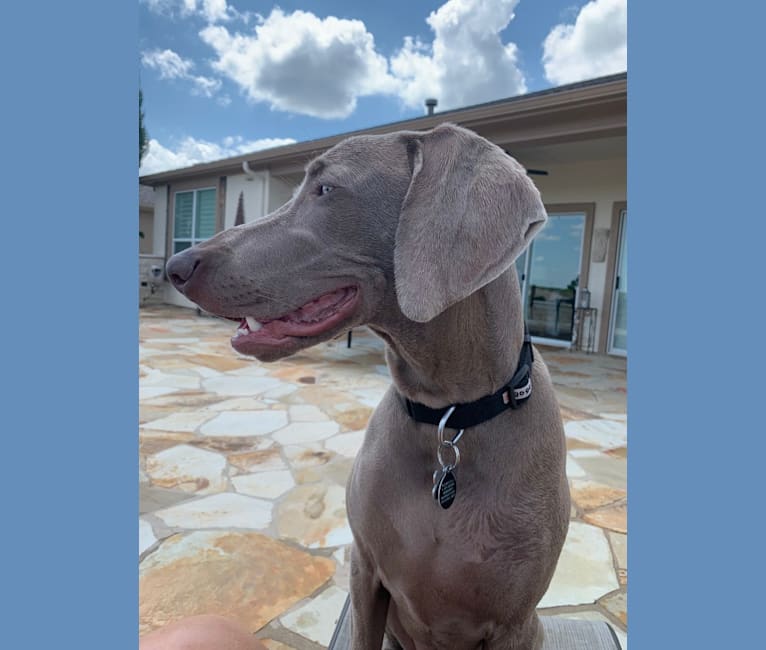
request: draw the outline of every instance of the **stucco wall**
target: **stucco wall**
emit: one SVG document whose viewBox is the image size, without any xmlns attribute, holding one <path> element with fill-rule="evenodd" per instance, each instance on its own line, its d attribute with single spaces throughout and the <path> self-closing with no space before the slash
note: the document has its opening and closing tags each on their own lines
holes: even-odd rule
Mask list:
<svg viewBox="0 0 766 650">
<path fill-rule="evenodd" d="M 155 187 L 155 198 L 153 232 L 153 253 L 166 262 L 166 244 L 168 209 L 167 199 L 168 193 L 168 185 Z M 194 304 L 177 291 L 165 280 L 163 288 L 161 289 L 163 301 L 167 303 L 187 307 L 194 307 Z"/>
<path fill-rule="evenodd" d="M 155 188 L 154 195 L 154 221 L 153 219 L 152 254 L 165 256 L 165 241 L 167 225 L 167 186 L 163 185 Z"/>
<path fill-rule="evenodd" d="M 243 174 L 228 176 L 227 181 L 224 223 L 225 228 L 233 227 L 235 220 L 240 193 L 243 193 L 245 223 L 249 223 L 264 216 L 264 189 L 267 178 L 267 172 L 259 172 L 249 177 Z"/>
<path fill-rule="evenodd" d="M 595 210 L 593 234 L 591 241 L 591 256 L 592 260 L 597 248 L 599 233 L 610 229 L 614 202 L 626 201 L 627 191 L 626 159 L 615 160 L 592 161 L 563 165 L 544 165 L 549 176 L 532 176 L 533 180 L 540 191 L 545 204 L 580 203 L 595 203 Z M 596 331 L 597 342 L 604 319 L 603 308 L 605 292 L 612 290 L 612 279 L 606 277 L 606 257 L 603 261 L 590 261 L 588 287 L 591 292 L 591 305 L 599 310 L 598 327 Z M 609 240 L 618 237 L 618 233 L 609 231 Z"/>
<path fill-rule="evenodd" d="M 139 212 L 139 232 L 144 236 L 139 238 L 139 254 L 149 254 L 153 253 L 153 228 L 154 212 L 153 208 L 141 208 Z"/>
<path fill-rule="evenodd" d="M 297 186 L 286 182 L 279 178 L 272 176 L 270 180 L 270 185 L 268 207 L 268 211 L 271 212 L 282 206 L 292 198 L 293 193 Z"/>
<path fill-rule="evenodd" d="M 158 259 L 165 260 L 166 254 L 166 239 L 167 229 L 168 207 L 167 200 L 168 190 L 168 185 L 163 185 L 155 188 L 154 199 L 154 216 L 153 223 L 152 252 Z M 173 288 L 165 280 L 163 289 L 161 289 L 163 301 L 170 304 L 174 304 L 187 307 L 191 307 L 194 305 Z"/>
</svg>

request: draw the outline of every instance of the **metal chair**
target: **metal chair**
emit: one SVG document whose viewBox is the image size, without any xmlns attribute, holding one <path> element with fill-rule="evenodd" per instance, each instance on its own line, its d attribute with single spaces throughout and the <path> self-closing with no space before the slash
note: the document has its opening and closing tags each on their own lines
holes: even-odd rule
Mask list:
<svg viewBox="0 0 766 650">
<path fill-rule="evenodd" d="M 622 650 L 621 645 L 613 628 L 607 622 L 569 619 L 547 616 L 540 616 L 544 631 L 544 641 L 542 650 Z M 347 598 L 334 633 L 327 650 L 349 650 L 351 637 L 350 599 Z"/>
</svg>

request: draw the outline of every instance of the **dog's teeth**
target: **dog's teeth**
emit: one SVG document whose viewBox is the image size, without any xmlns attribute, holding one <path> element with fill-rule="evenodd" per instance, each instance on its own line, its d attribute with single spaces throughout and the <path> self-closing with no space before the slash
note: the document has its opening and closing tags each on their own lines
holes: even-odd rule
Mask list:
<svg viewBox="0 0 766 650">
<path fill-rule="evenodd" d="M 252 317 L 246 316 L 246 321 L 251 332 L 255 332 L 259 330 L 263 325 Z"/>
<path fill-rule="evenodd" d="M 238 328 L 236 333 L 238 337 L 239 336 L 243 336 L 247 334 L 248 332 L 249 331 L 243 328 Z"/>
</svg>

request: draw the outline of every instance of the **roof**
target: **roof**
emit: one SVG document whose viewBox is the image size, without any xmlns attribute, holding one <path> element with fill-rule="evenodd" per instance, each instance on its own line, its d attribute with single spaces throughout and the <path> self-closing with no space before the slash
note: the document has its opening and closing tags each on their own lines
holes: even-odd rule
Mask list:
<svg viewBox="0 0 766 650">
<path fill-rule="evenodd" d="M 178 169 L 141 176 L 140 183 L 154 186 L 196 176 L 224 175 L 242 172 L 242 163 L 246 161 L 251 169 L 269 169 L 274 166 L 302 168 L 308 160 L 328 149 L 347 137 L 364 134 L 380 134 L 400 130 L 427 130 L 445 122 L 452 122 L 476 131 L 497 141 L 501 133 L 515 143 L 525 143 L 533 141 L 550 142 L 557 138 L 584 137 L 596 133 L 610 135 L 626 133 L 627 91 L 627 73 L 621 73 L 458 109 L 440 112 L 313 140 L 305 141 Z"/>
</svg>

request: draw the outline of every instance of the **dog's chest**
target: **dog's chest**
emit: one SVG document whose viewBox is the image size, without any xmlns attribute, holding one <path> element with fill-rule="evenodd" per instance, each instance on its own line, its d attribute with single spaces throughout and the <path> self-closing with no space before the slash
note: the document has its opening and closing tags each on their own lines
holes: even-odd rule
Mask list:
<svg viewBox="0 0 766 650">
<path fill-rule="evenodd" d="M 442 510 L 429 496 L 424 499 L 412 499 L 412 509 L 408 515 L 399 517 L 399 527 L 394 539 L 384 536 L 373 544 L 376 563 L 380 578 L 396 606 L 400 623 L 409 636 L 434 639 L 441 632 L 458 629 L 469 639 L 480 639 L 502 618 L 505 607 L 502 602 L 507 592 L 498 581 L 498 576 L 507 574 L 507 558 L 496 556 L 496 549 L 488 553 L 487 538 L 480 533 L 481 524 L 467 515 L 469 504 L 455 504 L 448 510 Z M 439 647 L 455 647 L 449 644 Z"/>
<path fill-rule="evenodd" d="M 397 489 L 388 499 L 382 497 L 377 504 L 381 523 L 386 522 L 368 540 L 384 580 L 394 589 L 400 588 L 408 594 L 424 586 L 447 594 L 459 585 L 480 582 L 485 571 L 491 577 L 491 568 L 485 564 L 491 558 L 495 564 L 511 559 L 512 549 L 503 547 L 502 542 L 496 538 L 497 528 L 491 516 L 477 496 L 483 489 L 486 500 L 488 487 L 480 484 L 457 471 L 456 478 L 458 487 L 453 504 L 447 509 L 442 508 L 432 495 L 430 478 L 414 480 L 401 476 L 396 477 Z M 374 500 L 374 495 L 367 495 Z"/>
<path fill-rule="evenodd" d="M 395 445 L 384 453 L 376 453 L 357 459 L 356 478 L 348 496 L 350 516 L 355 529 L 363 535 L 379 566 L 391 565 L 389 575 L 412 575 L 432 572 L 446 581 L 463 579 L 467 565 L 500 560 L 503 555 L 511 562 L 515 551 L 505 543 L 514 530 L 521 532 L 525 524 L 507 504 L 517 502 L 513 495 L 519 485 L 512 485 L 505 471 L 493 472 L 486 452 L 468 448 L 467 457 L 453 473 L 454 481 L 449 508 L 444 508 L 437 498 L 439 490 L 434 488 L 434 473 L 435 469 L 438 489 L 441 475 L 435 454 L 405 452 L 405 445 Z"/>
</svg>

